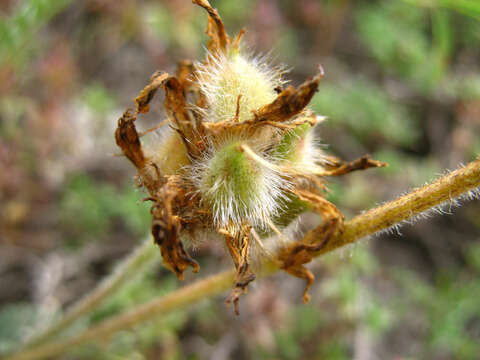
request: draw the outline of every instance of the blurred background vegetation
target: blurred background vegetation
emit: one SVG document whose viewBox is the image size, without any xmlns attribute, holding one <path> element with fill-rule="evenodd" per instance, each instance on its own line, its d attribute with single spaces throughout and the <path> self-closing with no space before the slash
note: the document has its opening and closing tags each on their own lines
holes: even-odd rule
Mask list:
<svg viewBox="0 0 480 360">
<path fill-rule="evenodd" d="M 113 137 L 116 120 L 156 69 L 172 71 L 178 59 L 200 59 L 204 54 L 206 15 L 187 0 L 2 0 L 0 10 L 0 353 L 12 350 L 38 326 L 46 325 L 111 271 L 113 266 L 147 236 L 150 220 L 148 206 L 140 201 L 143 194 L 133 187 L 134 169 L 124 159 L 117 157 Z M 311 108 L 330 119 L 319 128 L 319 135 L 329 152 L 349 160 L 367 153 L 390 164 L 388 168 L 354 174 L 329 184 L 329 196 L 348 217 L 423 183 L 478 156 L 480 147 L 480 2 L 473 0 L 295 0 L 210 0 L 220 12 L 231 35 L 245 26 L 252 51 L 272 54 L 273 62 L 288 64 L 293 85 L 312 75 L 321 63 L 327 73 Z M 467 203 L 452 215 L 438 216 L 368 240 L 320 259 L 311 265 L 318 277 L 310 305 L 301 305 L 302 282 L 281 273 L 256 283 L 241 304 L 241 316 L 236 318 L 220 297 L 121 332 L 99 344 L 77 348 L 63 359 L 448 359 L 480 359 L 480 203 Z M 92 314 L 74 325 L 71 334 L 124 310 L 182 285 L 160 265 L 160 253 L 157 261 Z M 221 244 L 206 243 L 194 252 L 202 267 L 201 275 L 187 277 L 187 282 L 232 266 Z M 140 121 L 145 128 L 162 118 L 159 101 L 155 112 Z"/>
</svg>

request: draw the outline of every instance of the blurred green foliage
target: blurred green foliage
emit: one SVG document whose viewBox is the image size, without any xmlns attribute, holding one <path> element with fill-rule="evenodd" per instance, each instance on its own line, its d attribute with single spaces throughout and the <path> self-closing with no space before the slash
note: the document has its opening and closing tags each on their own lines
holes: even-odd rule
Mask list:
<svg viewBox="0 0 480 360">
<path fill-rule="evenodd" d="M 312 105 L 317 112 L 329 117 L 329 123 L 336 127 L 343 126 L 351 134 L 361 141 L 374 141 L 377 137 L 382 137 L 389 142 L 404 145 L 409 145 L 413 143 L 418 135 L 412 119 L 406 114 L 406 110 L 389 98 L 382 89 L 365 80 L 358 80 L 338 85 L 323 85 L 320 92 L 314 99 Z"/>
<path fill-rule="evenodd" d="M 445 75 L 446 66 L 452 47 L 452 40 L 451 27 L 449 23 L 449 14 L 441 10 L 434 9 L 430 15 L 432 37 L 431 41 L 428 27 L 429 13 L 415 10 L 412 6 L 402 2 L 390 2 L 381 3 L 381 6 L 374 5 L 365 8 L 358 12 L 356 19 L 358 28 L 362 39 L 375 59 L 388 71 L 401 76 L 411 81 L 422 91 L 431 93 Z"/>
<path fill-rule="evenodd" d="M 148 322 L 137 326 L 132 329 L 119 332 L 113 335 L 110 343 L 87 346 L 75 351 L 75 357 L 82 359 L 89 359 L 93 358 L 101 360 L 120 359 L 144 359 L 142 351 L 155 344 L 167 344 L 175 338 L 177 332 L 184 327 L 189 315 L 185 312 L 176 312 L 166 314 L 160 318 L 153 318 Z M 156 297 L 173 291 L 179 285 L 176 279 L 171 273 L 160 280 L 158 276 L 158 266 L 150 266 L 117 292 L 83 321 L 82 327 L 87 328 L 115 314 L 129 310 L 136 304 L 146 302 Z M 176 359 L 175 350 L 171 357 L 166 356 L 166 358 Z M 176 347 L 175 341 L 171 346 Z"/>
<path fill-rule="evenodd" d="M 458 12 L 464 15 L 475 18 L 480 20 L 480 4 L 475 0 L 404 0 L 404 1 L 414 5 L 429 8 L 436 8 L 438 7 L 450 9 Z"/>
<path fill-rule="evenodd" d="M 29 334 L 32 329 L 38 322 L 38 313 L 34 307 L 28 303 L 17 303 L 3 306 L 0 311 L 0 354 L 16 349 L 26 335 L 24 334 Z"/>
<path fill-rule="evenodd" d="M 438 356 L 446 354 L 455 359 L 475 359 L 480 352 L 480 345 L 474 329 L 478 329 L 478 319 L 480 319 L 480 308 L 477 303 L 480 296 L 479 247 L 476 243 L 468 250 L 470 263 L 474 269 L 473 273 L 465 269 L 451 269 L 438 274 L 434 284 L 429 284 L 422 280 L 414 273 L 399 269 L 395 272 L 395 276 L 402 285 L 406 294 L 406 298 L 396 302 L 401 314 L 410 315 L 413 310 L 423 324 L 422 333 L 426 340 L 426 346 L 423 350 L 423 356 Z"/>
<path fill-rule="evenodd" d="M 5 121 L 0 122 L 0 136 L 4 139 L 13 139 L 21 135 L 22 130 L 20 125 L 22 119 L 31 103 L 32 102 L 27 99 L 23 97 L 3 96 L 5 97 L 0 98 L 0 111 Z"/>
<path fill-rule="evenodd" d="M 73 177 L 66 183 L 61 203 L 61 223 L 70 233 L 72 237 L 70 244 L 76 244 L 76 240 L 95 240 L 107 236 L 114 226 L 124 227 L 136 236 L 141 237 L 148 231 L 150 220 L 149 206 L 141 201 L 141 194 L 129 183 L 124 184 L 120 189 L 109 183 L 98 183 L 86 175 L 81 174 Z"/>
<path fill-rule="evenodd" d="M 100 116 L 106 116 L 115 108 L 116 102 L 111 93 L 101 84 L 97 83 L 93 83 L 85 87 L 84 92 L 81 97 L 90 109 Z"/>
<path fill-rule="evenodd" d="M 5 61 L 20 67 L 26 65 L 27 61 L 37 55 L 44 48 L 44 44 L 34 42 L 38 31 L 44 26 L 56 15 L 66 8 L 71 2 L 71 0 L 29 0 L 20 5 L 13 14 L 7 17 L 3 15 L 0 19 L 0 66 Z"/>
</svg>

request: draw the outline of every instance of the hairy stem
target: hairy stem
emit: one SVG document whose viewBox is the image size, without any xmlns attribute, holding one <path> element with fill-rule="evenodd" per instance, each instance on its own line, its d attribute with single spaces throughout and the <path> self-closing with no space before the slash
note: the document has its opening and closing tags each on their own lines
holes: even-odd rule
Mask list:
<svg viewBox="0 0 480 360">
<path fill-rule="evenodd" d="M 73 346 L 97 340 L 103 339 L 107 336 L 121 329 L 129 328 L 134 325 L 151 319 L 154 314 L 165 313 L 169 313 L 174 310 L 184 307 L 197 301 L 219 293 L 231 288 L 234 278 L 234 271 L 228 271 L 199 281 L 144 304 L 140 305 L 133 309 L 125 313 L 106 320 L 98 325 L 66 340 L 51 344 L 42 345 L 17 354 L 7 358 L 4 360 L 16 360 L 39 359 L 47 357 L 57 356 L 63 353 Z"/>
<path fill-rule="evenodd" d="M 149 236 L 137 249 L 117 266 L 112 274 L 99 284 L 98 287 L 74 304 L 62 317 L 59 321 L 42 330 L 38 334 L 34 334 L 31 338 L 26 341 L 25 347 L 33 347 L 46 342 L 66 328 L 82 316 L 88 313 L 94 309 L 105 299 L 113 293 L 127 281 L 136 275 L 140 274 L 148 265 L 157 259 L 158 251 Z"/>
<path fill-rule="evenodd" d="M 344 231 L 338 234 L 317 255 L 327 253 L 365 237 L 409 219 L 425 211 L 453 200 L 470 191 L 475 191 L 480 185 L 480 158 L 469 164 L 438 179 L 431 184 L 426 185 L 396 199 L 362 214 L 345 223 Z M 102 323 L 64 341 L 35 347 L 13 355 L 5 360 L 31 360 L 59 355 L 74 346 L 97 340 L 102 339 L 115 332 L 132 326 L 149 319 L 153 316 L 183 308 L 200 300 L 223 292 L 231 287 L 234 279 L 234 271 L 227 271 L 199 281 L 137 307 L 127 312 L 106 320 Z M 277 271 L 272 264 L 266 264 L 267 271 L 263 275 Z"/>
<path fill-rule="evenodd" d="M 416 189 L 409 193 L 359 215 L 354 218 L 345 224 L 345 229 L 343 233 L 339 234 L 317 254 L 319 255 L 330 252 L 335 249 L 356 241 L 366 236 L 391 227 L 402 222 L 416 217 L 426 211 L 442 205 L 445 203 L 450 204 L 457 198 L 463 194 L 480 187 L 480 157 L 467 165 L 439 178 L 431 183 Z"/>
</svg>

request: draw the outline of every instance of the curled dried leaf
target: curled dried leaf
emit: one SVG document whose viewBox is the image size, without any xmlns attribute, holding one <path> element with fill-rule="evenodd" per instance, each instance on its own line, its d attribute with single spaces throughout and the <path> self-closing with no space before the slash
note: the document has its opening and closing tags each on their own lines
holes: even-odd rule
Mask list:
<svg viewBox="0 0 480 360">
<path fill-rule="evenodd" d="M 256 278 L 255 274 L 251 271 L 249 262 L 250 242 L 251 242 L 250 235 L 251 226 L 247 225 L 244 225 L 238 234 L 233 235 L 227 231 L 221 231 L 225 237 L 227 247 L 234 262 L 236 270 L 235 283 L 234 288 L 227 300 L 227 304 L 233 303 L 234 307 L 234 311 L 236 315 L 239 315 L 239 300 L 241 295 L 247 292 L 248 286 Z"/>
<path fill-rule="evenodd" d="M 118 121 L 118 126 L 115 133 L 116 144 L 121 148 L 123 153 L 138 169 L 142 169 L 145 167 L 146 159 L 142 149 L 139 137 L 135 124 L 136 117 L 131 109 L 127 109 L 120 119 Z"/>
<path fill-rule="evenodd" d="M 165 266 L 171 270 L 181 280 L 183 280 L 183 273 L 188 267 L 192 267 L 194 272 L 198 272 L 200 267 L 188 254 L 185 250 L 183 244 L 180 239 L 181 223 L 181 218 L 177 215 L 179 207 L 183 207 L 186 198 L 183 190 L 176 182 L 174 177 L 170 177 L 167 182 L 158 193 L 156 197 L 148 198 L 156 202 L 152 208 L 153 221 L 151 229 L 154 241 L 160 248 L 162 256 Z"/>
<path fill-rule="evenodd" d="M 187 89 L 192 85 L 191 76 L 194 70 L 194 66 L 192 61 L 188 60 L 182 60 L 177 63 L 177 67 L 176 76 L 178 80 L 184 89 Z"/>
<path fill-rule="evenodd" d="M 189 113 L 184 88 L 179 80 L 175 77 L 171 77 L 165 82 L 164 86 L 166 95 L 165 100 L 165 108 L 173 120 L 174 128 L 180 135 L 187 149 L 189 156 L 193 158 L 200 156 L 202 148 L 200 145 L 202 142 L 198 135 L 201 134 L 201 123 L 197 123 L 193 124 L 194 118 Z"/>
<path fill-rule="evenodd" d="M 328 161 L 325 166 L 330 169 L 323 174 L 326 176 L 339 176 L 347 174 L 354 171 L 361 170 L 365 170 L 369 168 L 380 167 L 385 167 L 389 165 L 387 163 L 371 159 L 369 155 L 365 155 L 351 162 L 345 162 L 341 160 L 334 157 L 327 157 Z"/>
<path fill-rule="evenodd" d="M 230 41 L 229 37 L 226 32 L 224 24 L 218 13 L 216 9 L 213 8 L 207 0 L 192 0 L 193 3 L 200 6 L 205 9 L 208 13 L 208 21 L 206 33 L 210 38 L 208 45 L 208 50 L 213 54 L 225 51 Z"/>
<path fill-rule="evenodd" d="M 324 74 L 322 69 L 315 77 L 306 81 L 297 88 L 290 86 L 283 90 L 273 102 L 259 109 L 254 113 L 256 121 L 261 121 L 282 122 L 290 119 L 301 112 L 308 104 L 317 90 L 320 82 Z"/>
<path fill-rule="evenodd" d="M 157 90 L 161 87 L 164 82 L 168 77 L 168 74 L 163 72 L 157 71 L 152 75 L 149 83 L 140 93 L 134 100 L 136 105 L 136 109 L 137 113 L 147 113 L 149 110 L 149 103 L 153 98 Z"/>
</svg>

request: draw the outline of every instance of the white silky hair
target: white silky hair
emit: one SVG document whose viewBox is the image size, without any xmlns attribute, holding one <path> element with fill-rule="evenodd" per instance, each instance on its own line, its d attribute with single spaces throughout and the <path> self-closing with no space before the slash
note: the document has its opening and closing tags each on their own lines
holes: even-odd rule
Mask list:
<svg viewBox="0 0 480 360">
<path fill-rule="evenodd" d="M 314 175 L 323 170 L 323 164 L 328 162 L 321 148 L 321 141 L 317 138 L 315 133 L 316 127 L 312 127 L 304 136 L 302 140 L 304 142 L 298 158 L 293 161 L 287 161 L 286 164 L 301 175 Z M 297 136 L 300 140 L 300 135 L 296 135 Z"/>
<path fill-rule="evenodd" d="M 220 174 L 216 179 L 213 185 L 209 187 L 205 187 L 205 179 L 209 176 L 212 162 L 216 154 L 222 149 L 232 143 L 240 140 L 237 139 L 225 139 L 224 142 L 212 146 L 202 159 L 195 161 L 190 168 L 189 172 L 196 187 L 205 199 L 213 199 L 211 204 L 214 223 L 218 228 L 227 228 L 232 224 L 240 225 L 246 222 L 259 229 L 268 229 L 268 221 L 279 213 L 281 200 L 285 195 L 283 190 L 291 188 L 291 184 L 288 178 L 270 169 L 255 163 L 251 159 L 253 165 L 258 165 L 254 180 L 256 189 L 250 195 L 248 205 L 241 199 L 229 178 Z M 249 144 L 258 154 L 262 152 L 262 145 L 245 139 L 244 142 Z"/>
<path fill-rule="evenodd" d="M 251 174 L 255 185 L 252 192 L 248 194 L 248 199 L 238 192 L 233 183 L 225 174 L 219 173 L 211 184 L 206 180 L 211 174 L 212 164 L 217 153 L 230 144 L 237 142 L 248 145 L 255 153 L 271 163 L 279 163 L 277 159 L 267 150 L 274 145 L 275 134 L 279 133 L 278 129 L 265 128 L 252 134 L 243 134 L 227 135 L 221 139 L 210 140 L 206 138 L 206 150 L 201 157 L 190 162 L 187 158 L 186 150 L 180 140 L 174 140 L 178 135 L 170 129 L 162 129 L 160 139 L 149 146 L 148 152 L 161 171 L 172 169 L 190 181 L 201 196 L 204 203 L 211 207 L 213 222 L 217 228 L 227 228 L 247 223 L 257 229 L 268 230 L 271 219 L 276 217 L 282 210 L 283 199 L 286 195 L 285 190 L 292 189 L 292 183 L 287 175 L 257 163 L 253 159 L 248 159 L 257 170 Z M 236 113 L 238 97 L 241 94 L 239 121 L 249 120 L 252 116 L 252 111 L 270 103 L 276 99 L 275 87 L 283 85 L 282 75 L 286 70 L 281 67 L 274 67 L 268 61 L 267 57 L 257 57 L 250 55 L 239 49 L 235 55 L 208 54 L 205 63 L 195 63 L 195 73 L 191 80 L 195 82 L 206 99 L 208 105 L 203 109 L 192 105 L 190 110 L 201 112 L 205 122 L 217 122 L 234 119 Z M 309 174 L 319 170 L 324 162 L 324 156 L 315 137 L 315 132 L 312 127 L 302 140 L 303 144 L 301 155 L 297 161 L 287 164 L 294 170 L 304 174 Z M 275 243 L 282 243 L 288 236 L 277 239 Z M 175 167 L 172 161 L 176 163 L 178 158 L 182 163 Z M 303 114 L 298 117 L 311 115 Z"/>
<path fill-rule="evenodd" d="M 246 53 L 243 49 L 231 49 L 229 54 L 208 54 L 206 62 L 194 64 L 196 69 L 193 81 L 197 83 L 207 102 L 207 110 L 201 110 L 206 121 L 215 122 L 230 120 L 235 117 L 237 110 L 237 103 L 239 100 L 239 112 L 238 121 L 248 120 L 253 116 L 251 112 L 276 100 L 277 95 L 274 89 L 284 83 L 282 79 L 283 68 L 271 66 L 265 57 L 255 57 Z M 238 225 L 247 222 L 257 228 L 265 229 L 270 218 L 278 213 L 280 200 L 283 195 L 282 189 L 290 188 L 289 180 L 274 171 L 257 164 L 252 164 L 259 167 L 255 175 L 255 188 L 249 196 L 247 205 L 227 177 L 220 174 L 210 187 L 205 187 L 205 178 L 209 176 L 212 163 L 217 152 L 229 144 L 238 141 L 249 145 L 258 154 L 262 154 L 264 148 L 269 146 L 271 140 L 261 131 L 252 138 L 248 138 L 239 133 L 233 138 L 226 138 L 218 142 L 208 144 L 208 150 L 203 158 L 194 162 L 189 171 L 198 190 L 205 199 L 214 199 L 211 203 L 214 223 L 218 227 L 227 227 L 233 224 Z"/>
<path fill-rule="evenodd" d="M 195 63 L 196 72 L 193 79 L 198 85 L 201 91 L 205 95 L 208 105 L 206 120 L 212 122 L 218 122 L 232 119 L 235 114 L 239 95 L 241 95 L 240 104 L 239 121 L 250 119 L 253 111 L 274 101 L 277 95 L 274 89 L 286 83 L 281 76 L 287 71 L 281 66 L 272 66 L 269 62 L 267 57 L 254 56 L 246 53 L 243 49 L 239 49 L 230 55 L 221 54 L 208 54 L 206 63 Z"/>
<path fill-rule="evenodd" d="M 413 208 L 412 211 L 412 216 L 385 229 L 377 231 L 374 235 L 378 236 L 384 234 L 391 234 L 395 233 L 399 235 L 402 235 L 400 228 L 406 224 L 408 225 L 412 225 L 418 221 L 425 220 L 437 215 L 452 215 L 454 209 L 461 206 L 463 202 L 470 201 L 477 199 L 480 199 L 480 188 L 474 188 L 456 197 L 452 197 L 440 204 L 417 214 L 413 214 Z M 437 175 L 441 176 L 445 176 L 449 174 L 449 170 L 443 173 Z M 409 193 L 405 193 L 398 195 L 400 197 Z M 424 185 L 429 185 L 427 181 Z M 380 206 L 383 204 L 377 204 Z"/>
</svg>

